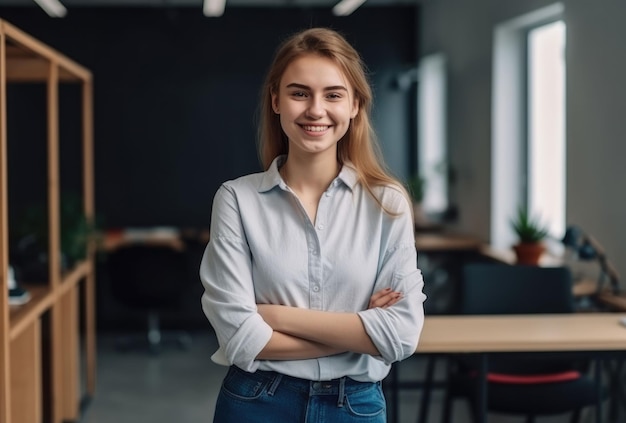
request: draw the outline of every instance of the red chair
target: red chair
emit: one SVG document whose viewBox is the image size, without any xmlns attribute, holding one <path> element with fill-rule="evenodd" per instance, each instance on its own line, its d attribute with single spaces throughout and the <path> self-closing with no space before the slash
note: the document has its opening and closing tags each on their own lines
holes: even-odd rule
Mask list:
<svg viewBox="0 0 626 423">
<path fill-rule="evenodd" d="M 487 409 L 491 412 L 526 416 L 526 423 L 533 423 L 536 416 L 571 413 L 573 422 L 578 422 L 582 408 L 592 406 L 599 407 L 603 393 L 600 387 L 587 373 L 591 364 L 587 359 L 576 361 L 568 357 L 538 358 L 509 354 L 498 354 L 489 358 L 487 382 L 488 386 Z M 513 266 L 484 263 L 473 263 L 465 266 L 463 270 L 461 301 L 462 314 L 520 314 L 543 313 L 574 313 L 574 299 L 572 291 L 572 278 L 568 268 L 560 267 Z M 469 359 L 451 359 L 449 363 L 443 418 L 444 423 L 451 422 L 453 399 L 459 396 L 468 399 L 471 407 L 475 412 L 474 401 L 478 387 L 476 365 Z"/>
</svg>

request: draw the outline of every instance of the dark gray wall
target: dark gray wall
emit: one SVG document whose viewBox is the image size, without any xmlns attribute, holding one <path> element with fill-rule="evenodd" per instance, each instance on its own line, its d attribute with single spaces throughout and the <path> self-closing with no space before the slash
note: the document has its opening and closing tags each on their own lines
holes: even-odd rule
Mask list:
<svg viewBox="0 0 626 423">
<path fill-rule="evenodd" d="M 416 9 L 412 7 L 395 8 L 364 8 L 348 18 L 335 18 L 326 9 L 231 9 L 220 19 L 207 19 L 195 9 L 72 9 L 65 19 L 51 19 L 37 8 L 19 9 L 0 8 L 0 16 L 92 70 L 95 82 L 96 206 L 108 227 L 164 225 L 195 227 L 208 225 L 212 196 L 222 181 L 259 170 L 256 150 L 256 130 L 254 119 L 260 85 L 277 44 L 290 33 L 311 26 L 330 26 L 343 32 L 362 54 L 371 71 L 376 97 L 374 120 L 388 164 L 399 177 L 406 177 L 410 166 L 408 153 L 413 127 L 410 92 L 395 89 L 393 82 L 397 74 L 416 61 Z M 38 147 L 39 157 L 33 160 L 30 144 L 45 135 L 44 95 L 33 100 L 20 88 L 11 101 L 9 128 L 12 134 L 13 154 L 19 149 L 30 150 L 26 155 L 43 173 L 45 150 Z M 11 179 L 11 187 L 19 190 L 27 184 L 32 170 Z M 17 208 L 27 200 L 12 195 L 12 208 Z M 61 130 L 75 125 L 70 115 Z M 34 186 L 43 178 L 30 176 Z M 25 112 L 16 112 L 20 101 Z M 74 177 L 65 177 L 63 182 L 68 183 Z M 21 160 L 13 160 L 12 165 L 18 166 Z"/>
</svg>

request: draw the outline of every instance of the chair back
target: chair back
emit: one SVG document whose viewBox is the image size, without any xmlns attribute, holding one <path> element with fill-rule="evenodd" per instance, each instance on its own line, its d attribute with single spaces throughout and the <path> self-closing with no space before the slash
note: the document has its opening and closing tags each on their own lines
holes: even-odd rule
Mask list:
<svg viewBox="0 0 626 423">
<path fill-rule="evenodd" d="M 168 246 L 140 245 L 132 245 L 117 249 L 107 255 L 107 266 L 110 278 L 110 286 L 113 297 L 128 306 L 149 309 L 156 309 L 176 307 L 186 288 L 184 284 L 187 280 L 187 261 L 184 253 Z"/>
<path fill-rule="evenodd" d="M 466 314 L 521 314 L 544 313 L 568 313 L 574 311 L 573 285 L 571 271 L 566 267 L 547 267 L 493 264 L 485 263 L 474 263 L 464 266 L 461 299 L 461 313 Z"/>
<path fill-rule="evenodd" d="M 569 313 L 574 311 L 574 298 L 572 288 L 572 278 L 570 270 L 565 267 L 547 267 L 477 263 L 464 266 L 462 287 L 461 306 L 463 314 L 526 314 Z M 526 359 L 503 356 L 491 358 L 488 371 L 509 374 L 536 374 L 562 372 L 572 369 L 572 362 L 560 359 Z"/>
</svg>

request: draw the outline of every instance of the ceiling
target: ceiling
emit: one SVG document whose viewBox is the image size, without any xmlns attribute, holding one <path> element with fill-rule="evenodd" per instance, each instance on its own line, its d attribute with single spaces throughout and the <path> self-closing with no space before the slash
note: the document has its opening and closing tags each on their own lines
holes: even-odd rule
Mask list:
<svg viewBox="0 0 626 423">
<path fill-rule="evenodd" d="M 195 7 L 202 8 L 202 0 L 60 0 L 69 10 L 73 7 Z M 326 7 L 330 8 L 336 4 L 339 0 L 227 0 L 226 7 L 232 6 L 235 7 Z M 411 5 L 420 3 L 424 0 L 367 0 L 362 7 L 377 6 L 394 6 Z M 5 6 L 29 6 L 38 7 L 34 0 L 0 0 L 0 7 Z"/>
</svg>

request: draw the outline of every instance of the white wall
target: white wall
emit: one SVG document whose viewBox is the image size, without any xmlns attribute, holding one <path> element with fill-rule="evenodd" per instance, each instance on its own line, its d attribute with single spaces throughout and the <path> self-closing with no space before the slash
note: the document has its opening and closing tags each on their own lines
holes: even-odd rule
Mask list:
<svg viewBox="0 0 626 423">
<path fill-rule="evenodd" d="M 602 243 L 622 277 L 626 279 L 626 142 L 626 55 L 623 45 L 626 29 L 623 20 L 626 15 L 626 2 L 622 0 L 562 0 L 567 31 L 567 223 L 579 225 Z M 490 196 L 491 88 L 493 28 L 497 24 L 554 2 L 547 0 L 426 0 L 423 4 L 421 23 L 422 28 L 421 53 L 426 54 L 442 51 L 447 55 L 449 78 L 449 136 L 451 164 L 458 171 L 458 179 L 451 192 L 452 200 L 459 205 L 460 213 L 457 229 L 489 239 Z"/>
</svg>

